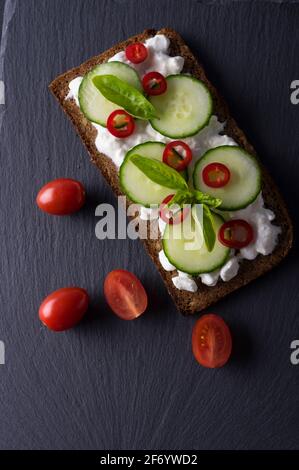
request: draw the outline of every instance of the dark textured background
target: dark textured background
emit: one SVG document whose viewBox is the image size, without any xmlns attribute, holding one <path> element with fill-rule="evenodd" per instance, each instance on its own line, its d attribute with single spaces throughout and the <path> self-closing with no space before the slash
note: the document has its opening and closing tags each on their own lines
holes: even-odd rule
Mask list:
<svg viewBox="0 0 299 470">
<path fill-rule="evenodd" d="M 46 88 L 52 78 L 119 41 L 148 27 L 170 26 L 178 30 L 205 65 L 209 76 L 229 102 L 232 112 L 247 133 L 282 190 L 298 230 L 297 206 L 299 194 L 299 107 L 290 103 L 290 82 L 299 78 L 299 4 L 275 2 L 125 1 L 57 0 L 21 0 L 9 28 L 5 60 L 6 112 L 1 134 L 1 212 L 0 235 L 1 263 L 1 291 L 0 338 L 6 344 L 6 364 L 0 367 L 0 448 L 97 449 L 248 449 L 299 448 L 299 367 L 290 365 L 290 341 L 299 337 L 298 246 L 294 248 L 289 258 L 271 273 L 219 303 L 213 310 L 224 317 L 232 329 L 234 340 L 234 356 L 225 368 L 213 371 L 199 367 L 191 354 L 191 331 L 196 318 L 184 318 L 177 313 L 156 270 L 137 241 L 99 241 L 95 237 L 95 206 L 101 202 L 115 202 L 111 192 L 95 168 L 89 164 L 86 152 L 70 124 Z M 70 332 L 54 334 L 42 327 L 37 316 L 38 306 L 45 295 L 60 287 L 74 284 L 87 288 L 92 298 L 92 309 L 82 324 Z M 104 276 L 117 266 L 133 270 L 143 281 L 150 295 L 150 308 L 144 316 L 133 322 L 123 322 L 110 313 L 103 300 L 102 287 Z M 62 218 L 50 217 L 37 210 L 34 200 L 38 190 L 45 182 L 57 177 L 73 177 L 83 181 L 89 194 L 86 206 L 78 215 Z"/>
</svg>

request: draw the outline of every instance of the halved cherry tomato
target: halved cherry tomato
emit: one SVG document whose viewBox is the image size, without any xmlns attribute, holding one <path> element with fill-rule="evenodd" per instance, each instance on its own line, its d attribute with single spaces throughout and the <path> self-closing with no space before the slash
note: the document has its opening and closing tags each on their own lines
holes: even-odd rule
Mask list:
<svg viewBox="0 0 299 470">
<path fill-rule="evenodd" d="M 142 284 L 134 274 L 126 270 L 118 269 L 110 272 L 107 276 L 104 282 L 104 295 L 109 306 L 116 315 L 125 320 L 132 320 L 143 314 L 147 307 L 148 301 L 146 292 Z"/>
<path fill-rule="evenodd" d="M 242 219 L 234 219 L 226 222 L 220 227 L 218 234 L 218 238 L 221 243 L 226 246 L 232 248 L 239 249 L 243 248 L 248 245 L 253 241 L 254 235 L 253 227 L 246 221 Z"/>
<path fill-rule="evenodd" d="M 159 215 L 163 221 L 167 223 L 167 224 L 174 225 L 182 223 L 185 218 L 186 218 L 190 211 L 190 207 L 179 208 L 175 208 L 178 210 L 172 210 L 170 205 L 170 207 L 169 208 L 168 204 L 171 200 L 173 198 L 174 194 L 170 194 L 172 195 L 169 195 L 164 199 L 160 205 L 159 214 Z"/>
<path fill-rule="evenodd" d="M 143 77 L 142 82 L 143 87 L 145 91 L 148 95 L 159 95 L 164 93 L 167 89 L 167 82 L 164 76 L 158 72 L 153 71 L 148 73 Z"/>
<path fill-rule="evenodd" d="M 193 329 L 192 338 L 192 347 L 193 353 L 197 361 L 204 367 L 213 368 L 222 367 L 228 360 L 231 354 L 232 346 L 232 341 L 230 331 L 228 327 L 222 318 L 214 314 L 205 314 L 196 323 Z"/>
<path fill-rule="evenodd" d="M 230 178 L 230 172 L 228 168 L 222 163 L 215 162 L 209 164 L 203 169 L 202 173 L 202 177 L 205 184 L 210 187 L 215 188 L 219 188 L 225 186 L 229 182 Z"/>
<path fill-rule="evenodd" d="M 126 47 L 125 52 L 127 59 L 131 62 L 135 64 L 138 64 L 142 62 L 146 59 L 148 55 L 148 51 L 145 45 L 141 43 L 137 42 Z"/>
<path fill-rule="evenodd" d="M 71 328 L 79 322 L 85 314 L 88 308 L 89 302 L 89 297 L 86 290 L 78 287 L 69 287 L 67 288 L 62 288 L 53 292 L 45 298 L 39 308 L 39 317 L 43 324 L 53 331 L 63 331 Z"/>
<path fill-rule="evenodd" d="M 120 109 L 121 110 L 116 110 L 112 112 L 109 116 L 107 120 L 107 128 L 110 133 L 114 136 L 120 138 L 125 138 L 129 136 L 134 132 L 135 126 L 135 122 L 132 116 L 125 111 Z"/>
<path fill-rule="evenodd" d="M 164 163 L 178 171 L 182 171 L 188 166 L 192 159 L 192 153 L 191 149 L 185 142 L 177 140 L 178 141 L 173 141 L 167 144 L 164 150 L 163 155 L 163 161 Z"/>
<path fill-rule="evenodd" d="M 85 201 L 85 190 L 82 184 L 78 181 L 71 179 L 61 178 L 52 181 L 43 186 L 38 193 L 36 200 L 38 207 L 43 211 L 53 215 L 66 215 L 71 214 L 79 210 L 83 205 Z"/>
</svg>

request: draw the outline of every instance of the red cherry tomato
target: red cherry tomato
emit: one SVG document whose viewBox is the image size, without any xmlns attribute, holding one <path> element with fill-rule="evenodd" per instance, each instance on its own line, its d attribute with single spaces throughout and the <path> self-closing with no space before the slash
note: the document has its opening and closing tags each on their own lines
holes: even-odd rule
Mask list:
<svg viewBox="0 0 299 470">
<path fill-rule="evenodd" d="M 163 162 L 170 166 L 178 171 L 182 171 L 188 166 L 192 159 L 192 152 L 189 146 L 185 142 L 177 140 L 179 141 L 173 141 L 167 144 L 164 150 L 163 155 Z"/>
<path fill-rule="evenodd" d="M 197 361 L 204 367 L 213 368 L 222 367 L 228 360 L 231 354 L 232 346 L 232 341 L 230 331 L 228 327 L 222 318 L 214 314 L 206 314 L 197 321 L 193 329 L 192 338 L 192 347 L 193 353 Z"/>
<path fill-rule="evenodd" d="M 109 306 L 116 315 L 125 320 L 132 320 L 143 314 L 147 307 L 148 301 L 146 292 L 142 284 L 134 274 L 126 270 L 118 269 L 110 272 L 107 276 L 104 282 L 104 295 Z"/>
<path fill-rule="evenodd" d="M 131 62 L 135 64 L 138 64 L 142 62 L 146 59 L 148 55 L 148 51 L 145 45 L 142 43 L 137 42 L 126 47 L 125 52 L 127 59 Z"/>
<path fill-rule="evenodd" d="M 107 122 L 107 128 L 110 133 L 114 136 L 120 138 L 125 138 L 131 135 L 134 131 L 135 127 L 135 123 L 133 117 L 124 110 L 114 110 L 109 116 Z"/>
<path fill-rule="evenodd" d="M 159 215 L 163 221 L 167 223 L 167 224 L 174 225 L 182 223 L 185 218 L 186 218 L 190 211 L 190 207 L 178 208 L 177 206 L 176 210 L 171 210 L 171 204 L 169 207 L 168 204 L 171 200 L 173 198 L 174 194 L 170 194 L 172 195 L 167 196 L 162 202 L 160 206 L 159 213 Z"/>
<path fill-rule="evenodd" d="M 44 299 L 39 309 L 39 317 L 43 324 L 53 331 L 63 331 L 71 328 L 80 321 L 88 309 L 89 299 L 88 293 L 84 289 L 76 287 L 71 287 L 67 288 L 62 288 L 53 292 Z"/>
<path fill-rule="evenodd" d="M 203 169 L 202 173 L 202 177 L 205 184 L 210 187 L 215 188 L 219 188 L 225 186 L 229 182 L 230 178 L 230 172 L 228 168 L 224 164 L 215 162 L 210 164 L 209 164 Z"/>
<path fill-rule="evenodd" d="M 148 95 L 160 95 L 166 92 L 167 88 L 167 82 L 164 76 L 158 72 L 152 72 L 147 73 L 143 78 L 142 81 L 143 88 Z"/>
<path fill-rule="evenodd" d="M 246 221 L 241 219 L 234 219 L 226 222 L 220 227 L 218 234 L 218 238 L 221 243 L 226 246 L 232 248 L 239 249 L 243 248 L 248 245 L 253 241 L 254 235 L 253 227 Z"/>
<path fill-rule="evenodd" d="M 78 211 L 85 203 L 85 190 L 82 184 L 78 181 L 71 179 L 61 178 L 52 181 L 48 183 L 40 189 L 36 199 L 36 202 L 39 208 L 45 212 L 54 215 L 67 215 Z"/>
</svg>

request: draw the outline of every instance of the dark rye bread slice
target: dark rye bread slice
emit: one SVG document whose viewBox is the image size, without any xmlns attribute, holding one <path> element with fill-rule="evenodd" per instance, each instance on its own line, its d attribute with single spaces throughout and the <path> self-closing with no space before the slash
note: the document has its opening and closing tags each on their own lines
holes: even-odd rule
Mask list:
<svg viewBox="0 0 299 470">
<path fill-rule="evenodd" d="M 278 244 L 273 253 L 267 256 L 260 255 L 253 261 L 242 260 L 238 275 L 228 282 L 219 281 L 215 287 L 209 287 L 198 281 L 198 291 L 194 293 L 178 290 L 173 284 L 171 279 L 177 272 L 166 272 L 159 263 L 158 254 L 161 249 L 161 241 L 148 239 L 143 241 L 148 252 L 158 269 L 178 309 L 184 314 L 192 314 L 206 308 L 230 293 L 260 276 L 274 267 L 286 256 L 291 247 L 293 235 L 292 224 L 283 200 L 276 186 L 267 171 L 262 167 L 263 175 L 263 194 L 266 206 L 272 209 L 276 216 L 276 222 L 282 229 Z M 116 53 L 124 49 L 128 44 L 138 41 L 144 41 L 158 33 L 154 30 L 146 30 L 141 34 L 133 37 L 92 58 L 78 67 L 71 70 L 59 76 L 50 84 L 49 88 L 73 123 L 78 133 L 86 146 L 92 161 L 103 174 L 117 196 L 122 194 L 119 184 L 118 171 L 111 159 L 105 155 L 98 152 L 95 145 L 96 131 L 77 106 L 74 100 L 65 100 L 69 90 L 68 86 L 70 81 L 78 76 L 83 76 L 96 65 L 106 61 Z M 157 31 L 170 39 L 170 55 L 181 55 L 185 60 L 183 72 L 190 73 L 206 83 L 213 97 L 214 103 L 214 112 L 221 121 L 226 121 L 225 133 L 236 141 L 239 145 L 252 154 L 256 154 L 254 149 L 229 113 L 228 107 L 217 91 L 206 77 L 204 70 L 177 32 L 171 29 L 167 28 Z"/>
</svg>

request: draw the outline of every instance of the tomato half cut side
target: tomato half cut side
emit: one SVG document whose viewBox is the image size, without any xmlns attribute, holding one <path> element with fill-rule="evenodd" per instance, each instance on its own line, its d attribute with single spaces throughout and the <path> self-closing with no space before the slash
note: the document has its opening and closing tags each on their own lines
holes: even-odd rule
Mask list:
<svg viewBox="0 0 299 470">
<path fill-rule="evenodd" d="M 232 346 L 232 340 L 230 331 L 227 325 L 222 318 L 214 314 L 206 314 L 199 319 L 194 326 L 192 334 L 192 348 L 195 359 L 203 366 L 209 368 L 215 368 L 222 367 L 228 360 L 231 354 Z"/>
<path fill-rule="evenodd" d="M 172 209 L 168 204 L 174 196 L 174 194 L 171 194 L 166 197 L 162 202 L 159 209 L 159 215 L 162 220 L 166 223 L 172 225 L 174 225 L 182 223 L 190 212 L 190 207 L 185 207 L 181 208 L 175 205 L 176 207 Z"/>
<path fill-rule="evenodd" d="M 149 72 L 143 77 L 142 82 L 143 88 L 147 95 L 150 95 L 155 96 L 160 95 L 166 92 L 167 88 L 167 82 L 164 76 L 158 72 Z"/>
<path fill-rule="evenodd" d="M 127 59 L 131 62 L 135 64 L 138 64 L 146 60 L 146 59 L 148 55 L 148 51 L 145 45 L 139 42 L 137 42 L 126 47 L 125 52 Z"/>
<path fill-rule="evenodd" d="M 184 171 L 190 163 L 192 159 L 192 153 L 191 149 L 185 142 L 177 140 L 178 141 L 173 141 L 167 144 L 164 150 L 163 155 L 163 161 L 164 163 L 178 171 Z"/>
<path fill-rule="evenodd" d="M 219 188 L 223 187 L 229 183 L 230 177 L 230 171 L 227 166 L 221 163 L 214 162 L 209 164 L 203 168 L 202 175 L 203 180 L 206 185 L 213 188 Z"/>
<path fill-rule="evenodd" d="M 126 270 L 118 269 L 110 272 L 106 277 L 104 284 L 104 295 L 109 306 L 116 315 L 125 320 L 132 320 L 143 314 L 147 307 L 148 303 L 148 299 L 147 294 L 140 280 L 132 273 Z"/>
<path fill-rule="evenodd" d="M 220 228 L 218 234 L 218 238 L 221 243 L 225 246 L 231 248 L 240 249 L 245 247 L 251 243 L 254 238 L 254 234 L 253 227 L 246 221 L 242 219 L 233 219 L 224 223 Z"/>
<path fill-rule="evenodd" d="M 135 126 L 135 122 L 132 116 L 124 110 L 119 109 L 112 112 L 109 116 L 107 120 L 107 128 L 110 133 L 114 136 L 120 138 L 125 138 L 129 136 L 134 132 Z"/>
</svg>

